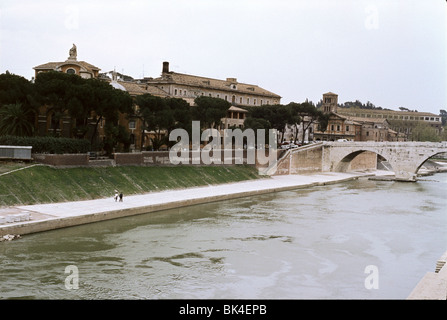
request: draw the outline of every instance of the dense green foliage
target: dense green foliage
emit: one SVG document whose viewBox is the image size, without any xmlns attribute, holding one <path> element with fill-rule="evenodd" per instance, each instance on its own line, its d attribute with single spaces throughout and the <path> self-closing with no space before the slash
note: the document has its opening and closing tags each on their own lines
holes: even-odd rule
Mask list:
<svg viewBox="0 0 447 320">
<path fill-rule="evenodd" d="M 8 136 L 0 136 L 0 145 L 27 146 L 32 146 L 32 153 L 50 153 L 54 154 L 73 153 L 85 153 L 90 151 L 90 144 L 89 140 L 54 137 L 46 136 L 48 137 L 30 137 Z"/>
<path fill-rule="evenodd" d="M 110 152 L 117 143 L 127 144 L 129 137 L 122 134 L 123 129 L 118 124 L 119 114 L 130 114 L 134 113 L 132 97 L 127 92 L 113 88 L 109 83 L 96 79 L 87 79 L 74 75 L 54 71 L 52 72 L 39 73 L 33 83 L 20 76 L 14 75 L 8 72 L 0 75 L 0 135 L 33 136 L 37 134 L 39 107 L 46 106 L 47 115 L 51 115 L 52 135 L 57 136 L 57 130 L 61 119 L 65 116 L 69 116 L 73 127 L 73 137 L 80 139 L 88 139 L 92 145 L 97 134 L 96 130 L 97 126 L 102 119 L 107 119 L 105 130 L 106 137 L 103 148 Z M 91 121 L 96 122 L 93 132 L 88 133 L 88 128 Z"/>
<path fill-rule="evenodd" d="M 201 121 L 201 128 L 216 128 L 221 123 L 221 119 L 226 117 L 228 109 L 232 106 L 228 101 L 222 99 L 203 96 L 199 96 L 194 101 L 196 105 L 192 110 L 194 119 Z"/>
<path fill-rule="evenodd" d="M 142 123 L 141 131 L 152 131 L 156 134 L 151 139 L 151 145 L 154 150 L 159 150 L 162 145 L 169 145 L 168 137 L 165 133 L 165 131 L 170 131 L 177 127 L 182 127 L 182 125 L 190 126 L 191 116 L 190 106 L 185 100 L 176 98 L 163 98 L 147 94 L 143 94 L 135 98 L 135 102 L 138 107 L 136 114 L 140 119 Z M 150 144 L 142 141 L 142 145 L 148 146 Z M 142 139 L 144 139 L 146 135 L 142 134 Z"/>
<path fill-rule="evenodd" d="M 327 121 L 327 117 L 311 103 L 307 102 L 299 103 L 292 102 L 286 105 L 266 105 L 255 107 L 251 107 L 247 108 L 249 112 L 245 124 L 245 128 L 258 129 L 276 129 L 278 133 L 278 142 L 281 142 L 286 125 L 292 125 L 296 127 L 301 124 L 302 128 L 302 132 L 304 132 L 312 125 L 320 121 Z M 296 141 L 298 137 L 295 135 L 294 140 Z M 302 138 L 304 144 L 304 135 Z M 296 134 L 299 132 L 296 129 Z M 302 120 L 306 117 L 305 121 Z"/>
<path fill-rule="evenodd" d="M 4 105 L 0 110 L 0 135 L 10 134 L 20 136 L 31 136 L 34 130 L 33 123 L 33 115 L 31 111 L 24 108 L 21 103 L 12 104 Z"/>
</svg>

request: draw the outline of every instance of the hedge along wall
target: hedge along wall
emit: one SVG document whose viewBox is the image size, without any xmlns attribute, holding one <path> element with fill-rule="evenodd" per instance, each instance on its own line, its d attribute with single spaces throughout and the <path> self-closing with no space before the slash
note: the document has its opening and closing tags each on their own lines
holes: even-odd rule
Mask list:
<svg viewBox="0 0 447 320">
<path fill-rule="evenodd" d="M 89 140 L 79 139 L 62 138 L 52 137 L 28 137 L 6 136 L 0 136 L 0 145 L 27 146 L 32 146 L 32 153 L 68 154 L 81 153 L 86 153 L 90 151 L 91 147 Z"/>
</svg>

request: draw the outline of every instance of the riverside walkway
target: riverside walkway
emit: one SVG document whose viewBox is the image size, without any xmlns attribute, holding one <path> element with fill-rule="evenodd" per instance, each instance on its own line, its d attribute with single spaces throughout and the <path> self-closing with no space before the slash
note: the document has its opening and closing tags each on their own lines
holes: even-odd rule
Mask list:
<svg viewBox="0 0 447 320">
<path fill-rule="evenodd" d="M 219 185 L 214 185 L 149 193 L 138 195 L 124 195 L 123 202 L 116 202 L 111 194 L 109 198 L 71 202 L 54 203 L 19 206 L 4 208 L 0 208 L 0 219 L 3 218 L 0 228 L 0 236 L 9 235 L 22 235 L 106 220 L 180 207 L 247 196 L 262 194 L 340 182 L 374 174 L 370 173 L 341 173 L 329 172 L 325 173 L 302 175 L 286 175 Z M 9 218 L 9 222 L 4 221 Z"/>
</svg>

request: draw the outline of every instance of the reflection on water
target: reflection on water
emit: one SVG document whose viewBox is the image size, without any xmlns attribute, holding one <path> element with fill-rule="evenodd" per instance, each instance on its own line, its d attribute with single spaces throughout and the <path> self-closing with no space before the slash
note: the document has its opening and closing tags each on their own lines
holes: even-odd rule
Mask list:
<svg viewBox="0 0 447 320">
<path fill-rule="evenodd" d="M 370 181 L 364 180 L 238 199 L 159 212 L 25 236 L 18 240 L 0 243 L 0 298 L 76 299 L 162 299 L 190 298 L 207 299 L 352 299 L 405 299 L 425 273 L 434 270 L 436 261 L 447 248 L 447 217 L 446 206 L 447 174 L 438 174 L 415 183 Z M 79 289 L 68 290 L 65 286 L 65 266 L 75 265 L 79 272 Z M 365 289 L 365 268 L 370 265 L 377 266 L 379 274 L 379 289 Z"/>
</svg>

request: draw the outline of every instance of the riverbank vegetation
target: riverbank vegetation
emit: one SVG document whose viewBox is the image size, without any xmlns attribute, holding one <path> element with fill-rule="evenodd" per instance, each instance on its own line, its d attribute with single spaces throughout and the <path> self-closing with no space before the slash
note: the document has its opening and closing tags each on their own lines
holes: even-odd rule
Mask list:
<svg viewBox="0 0 447 320">
<path fill-rule="evenodd" d="M 113 197 L 115 189 L 126 195 L 141 194 L 150 192 L 226 183 L 262 178 L 255 167 L 242 165 L 232 166 L 181 166 L 151 167 L 134 166 L 112 167 L 68 168 L 55 168 L 47 166 L 11 163 L 0 163 L 0 207 L 6 206 L 86 200 L 102 198 Z"/>
</svg>

